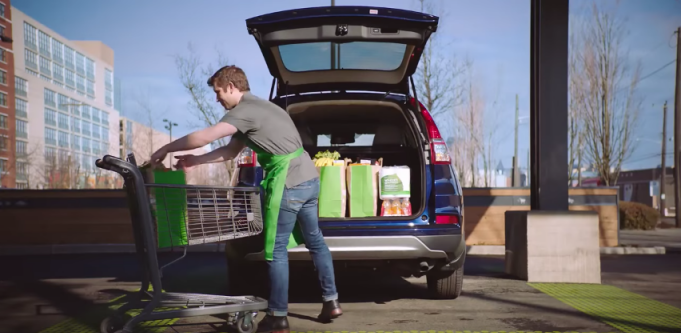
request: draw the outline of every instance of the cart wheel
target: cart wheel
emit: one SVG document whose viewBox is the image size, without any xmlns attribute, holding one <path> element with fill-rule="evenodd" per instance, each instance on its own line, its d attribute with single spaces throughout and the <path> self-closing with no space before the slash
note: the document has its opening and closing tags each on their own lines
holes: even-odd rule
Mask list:
<svg viewBox="0 0 681 333">
<path fill-rule="evenodd" d="M 247 315 L 242 316 L 238 319 L 236 324 L 238 332 L 241 333 L 251 333 L 255 332 L 257 328 L 257 324 L 254 321 L 255 318 L 250 314 L 245 314 Z M 246 323 L 246 319 L 248 316 L 248 323 Z"/>
<path fill-rule="evenodd" d="M 123 328 L 127 322 L 127 317 L 119 314 L 115 314 L 106 318 L 101 322 L 100 327 L 100 333 L 123 333 Z"/>
</svg>

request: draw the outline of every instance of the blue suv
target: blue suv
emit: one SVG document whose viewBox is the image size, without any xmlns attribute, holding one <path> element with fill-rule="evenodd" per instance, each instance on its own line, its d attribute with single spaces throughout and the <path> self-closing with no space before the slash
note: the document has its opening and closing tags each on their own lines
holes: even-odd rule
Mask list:
<svg viewBox="0 0 681 333">
<path fill-rule="evenodd" d="M 342 158 L 383 160 L 383 165 L 409 166 L 410 174 L 412 216 L 393 216 L 320 218 L 320 225 L 335 262 L 344 266 L 367 266 L 377 269 L 390 269 L 403 276 L 426 276 L 429 289 L 435 298 L 457 298 L 461 293 L 466 250 L 463 229 L 462 191 L 452 167 L 447 147 L 432 117 L 418 99 L 412 79 L 429 36 L 437 30 L 439 18 L 428 14 L 397 9 L 354 6 L 295 9 L 258 16 L 246 21 L 248 32 L 255 37 L 273 78 L 270 100 L 287 110 L 298 128 L 306 151 L 312 156 L 321 151 L 338 151 Z M 262 242 L 250 240 L 238 240 L 227 243 L 228 263 L 232 267 L 263 262 Z M 239 181 L 241 186 L 258 186 L 264 175 L 252 150 L 245 149 L 239 158 Z M 312 261 L 304 245 L 289 250 L 290 261 Z M 241 277 L 231 268 L 230 282 L 236 285 Z"/>
</svg>

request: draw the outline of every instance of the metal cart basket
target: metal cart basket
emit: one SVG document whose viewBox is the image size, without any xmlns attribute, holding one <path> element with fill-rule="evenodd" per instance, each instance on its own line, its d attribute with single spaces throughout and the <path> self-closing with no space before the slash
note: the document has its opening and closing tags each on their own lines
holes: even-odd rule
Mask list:
<svg viewBox="0 0 681 333">
<path fill-rule="evenodd" d="M 262 232 L 263 226 L 260 202 L 260 189 L 256 187 L 223 187 L 180 185 L 146 184 L 141 170 L 137 167 L 134 155 L 130 153 L 126 161 L 108 154 L 95 162 L 97 167 L 115 172 L 123 177 L 132 223 L 136 249 L 143 271 L 140 291 L 130 295 L 130 299 L 113 314 L 102 321 L 100 327 L 101 333 L 131 333 L 137 324 L 143 322 L 186 317 L 222 314 L 229 314 L 229 321 L 242 333 L 256 331 L 255 315 L 268 307 L 268 301 L 254 296 L 227 296 L 163 292 L 161 283 L 162 269 L 175 261 L 160 267 L 157 256 L 158 240 L 163 236 L 171 241 L 171 246 L 184 246 L 184 257 L 189 245 L 212 243 L 256 235 Z M 143 309 L 138 315 L 128 319 L 125 314 L 131 309 Z M 158 308 L 181 308 L 172 310 L 161 310 Z"/>
</svg>

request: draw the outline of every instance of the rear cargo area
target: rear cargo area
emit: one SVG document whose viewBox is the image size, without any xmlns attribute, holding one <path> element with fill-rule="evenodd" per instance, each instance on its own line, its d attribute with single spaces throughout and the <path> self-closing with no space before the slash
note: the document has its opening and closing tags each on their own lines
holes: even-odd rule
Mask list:
<svg viewBox="0 0 681 333">
<path fill-rule="evenodd" d="M 419 142 L 417 128 L 407 116 L 400 105 L 390 101 L 341 100 L 337 101 L 323 101 L 305 102 L 289 105 L 288 110 L 300 133 L 304 148 L 313 158 L 318 152 L 338 152 L 341 159 L 350 159 L 352 163 L 382 161 L 383 168 L 395 166 L 409 166 L 409 201 L 411 205 L 411 215 L 384 217 L 384 219 L 412 219 L 420 214 L 425 206 L 424 193 L 425 176 L 423 151 Z M 376 199 L 376 217 L 351 217 L 349 207 L 343 217 L 319 217 L 323 219 L 366 219 L 381 218 L 381 209 L 382 201 L 379 194 Z"/>
</svg>

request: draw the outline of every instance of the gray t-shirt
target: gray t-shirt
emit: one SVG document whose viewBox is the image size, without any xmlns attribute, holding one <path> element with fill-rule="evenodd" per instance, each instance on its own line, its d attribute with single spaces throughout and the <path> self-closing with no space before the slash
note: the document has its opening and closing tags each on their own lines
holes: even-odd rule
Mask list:
<svg viewBox="0 0 681 333">
<path fill-rule="evenodd" d="M 239 104 L 227 113 L 221 120 L 236 127 L 238 131 L 233 137 L 242 141 L 248 140 L 268 153 L 279 155 L 284 155 L 292 153 L 302 147 L 302 141 L 299 133 L 294 123 L 286 111 L 270 101 L 261 99 L 249 92 L 245 92 Z M 308 153 L 304 151 L 302 155 L 290 161 L 286 183 L 286 187 L 290 188 L 317 177 L 318 173 Z"/>
</svg>

